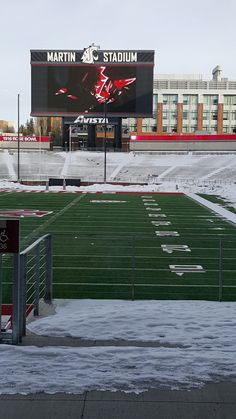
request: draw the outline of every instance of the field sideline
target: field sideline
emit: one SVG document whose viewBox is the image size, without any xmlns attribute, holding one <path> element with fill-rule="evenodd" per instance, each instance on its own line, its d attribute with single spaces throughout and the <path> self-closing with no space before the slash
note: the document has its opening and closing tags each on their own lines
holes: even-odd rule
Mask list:
<svg viewBox="0 0 236 419">
<path fill-rule="evenodd" d="M 223 281 L 222 300 L 236 300 L 236 263 L 235 258 L 236 242 L 234 226 L 182 194 L 150 193 L 88 193 L 84 194 L 26 193 L 4 193 L 0 194 L 0 211 L 21 209 L 47 211 L 52 212 L 41 218 L 29 217 L 21 218 L 20 224 L 21 250 L 45 233 L 51 233 L 53 237 L 53 247 L 54 251 L 53 266 L 54 279 L 53 286 L 53 298 L 111 298 L 134 299 L 198 299 L 219 300 L 219 282 Z M 4 303 L 9 300 L 11 285 L 10 269 L 6 267 L 3 273 L 3 289 Z M 200 272 L 188 272 L 180 275 L 170 269 L 170 265 L 196 265 L 201 267 Z M 175 249 L 169 254 L 162 245 L 185 245 L 185 250 Z M 157 235 L 169 231 L 179 235 L 175 237 L 161 237 Z M 8 266 L 9 258 L 5 257 L 5 266 Z"/>
</svg>

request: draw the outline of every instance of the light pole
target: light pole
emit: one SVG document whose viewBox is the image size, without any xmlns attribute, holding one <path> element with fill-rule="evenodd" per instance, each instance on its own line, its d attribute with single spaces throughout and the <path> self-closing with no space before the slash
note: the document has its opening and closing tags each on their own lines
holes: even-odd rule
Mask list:
<svg viewBox="0 0 236 419">
<path fill-rule="evenodd" d="M 69 125 L 69 155 L 70 161 L 71 163 L 71 159 L 72 145 L 72 127 L 73 126 Z"/>
<path fill-rule="evenodd" d="M 107 103 L 105 98 L 104 105 L 104 117 L 105 121 L 104 126 L 104 183 L 106 183 L 106 156 L 107 142 L 106 144 L 107 136 Z"/>
<path fill-rule="evenodd" d="M 20 182 L 20 132 L 19 134 L 20 126 L 20 94 L 18 94 L 17 101 L 17 112 L 18 116 L 17 129 L 17 142 L 18 146 L 17 151 L 18 149 L 17 156 L 17 181 Z"/>
<path fill-rule="evenodd" d="M 40 122 L 39 129 L 39 180 L 41 180 L 41 147 L 42 133 L 42 129 L 41 124 Z"/>
</svg>

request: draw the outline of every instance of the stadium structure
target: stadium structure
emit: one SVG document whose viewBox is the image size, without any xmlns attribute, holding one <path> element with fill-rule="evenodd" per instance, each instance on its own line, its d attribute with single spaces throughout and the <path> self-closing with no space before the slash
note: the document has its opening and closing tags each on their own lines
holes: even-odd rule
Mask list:
<svg viewBox="0 0 236 419">
<path fill-rule="evenodd" d="M 154 77 L 153 104 L 153 118 L 138 118 L 137 121 L 129 120 L 127 126 L 133 133 L 133 139 L 138 141 L 132 141 L 130 149 L 134 150 L 141 149 L 145 150 L 150 149 L 155 150 L 172 149 L 177 150 L 181 149 L 204 150 L 235 150 L 236 130 L 236 81 L 231 81 L 222 76 L 222 69 L 217 65 L 212 72 L 212 80 L 203 80 L 201 76 L 193 75 L 157 75 Z"/>
<path fill-rule="evenodd" d="M 236 216 L 233 204 L 220 196 L 222 188 L 233 193 L 235 189 L 235 156 L 236 134 L 235 121 L 236 91 L 234 83 L 222 78 L 219 66 L 213 70 L 213 80 L 208 82 L 192 77 L 180 79 L 153 77 L 154 51 L 103 51 L 93 44 L 82 51 L 55 51 L 39 50 L 31 51 L 32 79 L 32 116 L 42 118 L 62 118 L 64 138 L 70 152 L 50 153 L 42 149 L 42 143 L 51 143 L 40 128 L 36 137 L 22 138 L 22 142 L 39 145 L 37 153 L 20 150 L 19 134 L 13 141 L 17 140 L 18 152 L 3 150 L 0 154 L 0 176 L 3 180 L 0 192 L 1 211 L 0 218 L 0 264 L 1 268 L 0 307 L 4 305 L 7 320 L 0 321 L 0 336 L 14 344 L 19 344 L 26 332 L 26 316 L 30 309 L 38 316 L 40 297 L 50 304 L 52 298 L 146 299 L 236 301 L 235 230 Z M 72 152 L 72 133 L 78 142 L 80 128 L 87 134 L 85 148 L 96 150 L 100 126 L 104 153 Z M 123 129 L 128 130 L 127 149 L 135 152 L 106 154 L 107 140 L 114 143 L 114 149 L 122 150 L 124 146 Z M 15 186 L 7 180 L 19 181 Z M 210 189 L 215 195 L 207 196 Z"/>
<path fill-rule="evenodd" d="M 122 118 L 122 139 L 121 143 L 122 151 L 174 150 L 178 151 L 201 150 L 205 151 L 224 150 L 232 151 L 236 150 L 236 81 L 232 81 L 222 75 L 222 69 L 217 65 L 212 71 L 212 80 L 203 80 L 202 75 L 179 75 L 155 74 L 153 82 L 153 102 L 152 117 Z M 85 148 L 89 145 L 90 127 L 86 124 L 78 124 L 76 128 L 72 133 L 72 138 L 74 149 Z M 104 127 L 101 123 L 96 130 L 96 144 L 101 146 L 104 135 Z M 116 134 L 114 125 L 107 125 L 107 135 L 108 141 L 114 142 Z"/>
<path fill-rule="evenodd" d="M 186 75 L 156 74 L 152 77 L 150 72 L 149 77 L 153 87 L 152 109 L 148 109 L 146 117 L 144 108 L 133 109 L 133 116 L 129 116 L 130 110 L 128 106 L 126 109 L 126 115 L 123 111 L 123 116 L 118 112 L 113 112 L 112 117 L 108 105 L 106 110 L 107 114 L 106 135 L 107 149 L 127 151 L 150 151 L 154 150 L 185 151 L 215 151 L 235 151 L 236 147 L 236 82 L 224 77 L 220 66 L 216 66 L 212 71 L 212 80 L 204 80 L 201 75 Z M 63 117 L 63 112 L 50 112 L 44 113 L 32 112 L 37 115 L 36 125 L 44 125 L 43 131 L 31 139 L 21 139 L 21 148 L 37 149 L 40 142 L 40 149 L 51 149 L 49 134 L 56 123 L 58 128 L 61 123 L 62 137 L 62 145 L 65 150 L 92 149 L 102 149 L 104 145 L 104 107 L 98 112 L 87 114 L 73 112 L 76 117 L 69 116 L 71 112 L 66 112 Z M 0 148 L 17 148 L 17 143 L 16 139 L 5 134 L 0 137 Z M 62 101 L 62 97 L 69 96 L 71 103 L 75 101 L 74 95 L 63 93 L 63 88 L 58 90 L 55 97 Z M 45 65 L 40 61 L 31 63 L 36 65 L 37 69 Z M 126 63 L 123 68 L 129 66 L 134 73 L 135 66 L 131 63 Z M 123 86 L 123 90 L 133 88 L 130 77 L 130 85 Z M 113 67 L 122 68 L 122 63 L 112 63 Z M 58 63 L 54 61 L 47 64 L 55 68 Z M 54 56 L 50 55 L 50 60 L 58 58 L 54 52 Z M 59 62 L 60 66 L 70 64 Z M 64 81 L 61 75 L 60 79 Z"/>
</svg>

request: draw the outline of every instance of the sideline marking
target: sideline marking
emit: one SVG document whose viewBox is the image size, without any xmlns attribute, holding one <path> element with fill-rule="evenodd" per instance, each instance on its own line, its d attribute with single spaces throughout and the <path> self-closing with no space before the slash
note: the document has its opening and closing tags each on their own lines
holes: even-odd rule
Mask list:
<svg viewBox="0 0 236 419">
<path fill-rule="evenodd" d="M 205 271 L 201 265 L 169 265 L 170 270 L 180 276 L 181 276 L 185 273 L 205 273 Z"/>
<path fill-rule="evenodd" d="M 164 226 L 171 225 L 171 222 L 169 221 L 151 221 L 151 224 L 155 226 Z"/>
<path fill-rule="evenodd" d="M 161 210 L 160 206 L 159 208 L 147 207 L 146 206 L 146 210 L 151 211 L 149 210 L 154 211 L 161 211 Z"/>
<path fill-rule="evenodd" d="M 156 235 L 161 237 L 165 236 L 178 237 L 179 235 L 180 234 L 176 231 L 155 231 L 155 233 Z"/>
<path fill-rule="evenodd" d="M 90 200 L 90 203 L 125 203 L 128 201 L 114 200 Z"/>
<path fill-rule="evenodd" d="M 149 201 L 150 202 L 144 202 L 145 207 L 146 206 L 150 205 L 151 206 L 159 206 L 159 204 L 157 203 L 153 203 Z"/>
<path fill-rule="evenodd" d="M 165 218 L 168 217 L 164 214 L 148 214 L 149 217 L 155 218 L 159 217 L 161 218 Z"/>
</svg>

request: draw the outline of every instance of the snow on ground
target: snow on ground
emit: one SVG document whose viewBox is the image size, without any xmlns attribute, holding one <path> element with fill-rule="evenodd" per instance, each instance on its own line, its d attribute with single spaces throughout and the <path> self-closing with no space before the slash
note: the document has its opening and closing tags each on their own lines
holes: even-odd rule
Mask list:
<svg viewBox="0 0 236 419">
<path fill-rule="evenodd" d="M 226 344 L 229 350 L 231 345 L 236 347 L 236 329 L 234 335 L 231 335 L 232 328 L 236 326 L 236 305 L 233 301 L 225 303 L 194 301 L 159 301 L 153 300 L 147 301 L 101 300 L 55 300 L 56 314 L 33 321 L 28 324 L 28 330 L 37 334 L 49 336 L 65 336 L 80 337 L 84 339 L 103 340 L 115 340 L 120 339 L 132 341 L 168 343 L 194 349 L 206 349 L 211 347 L 211 341 L 214 340 L 214 347 L 220 349 Z"/>
<path fill-rule="evenodd" d="M 31 393 L 43 391 L 49 393 L 61 392 L 80 393 L 91 390 L 103 390 L 133 392 L 138 393 L 152 388 L 173 389 L 189 389 L 199 387 L 211 382 L 229 381 L 236 382 L 236 360 L 235 356 L 236 336 L 236 304 L 200 301 L 160 301 L 84 300 L 55 300 L 56 314 L 30 323 L 27 327 L 32 331 L 49 336 L 68 336 L 111 341 L 111 346 L 71 347 L 19 347 L 1 345 L 1 360 L 0 393 Z M 129 342 L 127 346 L 115 346 L 118 339 Z M 146 346 L 139 344 L 146 341 Z"/>
<path fill-rule="evenodd" d="M 28 324 L 28 329 L 35 333 L 52 336 L 69 336 L 95 340 L 93 347 L 43 347 L 45 348 L 0 345 L 1 356 L 0 393 L 31 393 L 43 391 L 49 393 L 62 392 L 81 393 L 87 390 L 102 390 L 134 392 L 138 393 L 152 388 L 189 389 L 202 386 L 207 382 L 230 381 L 236 382 L 236 360 L 235 356 L 236 338 L 236 303 L 193 301 L 149 301 L 69 300 L 55 300 L 57 314 L 37 320 Z M 232 214 L 218 206 L 196 196 L 196 193 L 214 194 L 224 197 L 236 207 L 236 187 L 234 183 L 191 180 L 188 177 L 171 181 L 161 180 L 160 184 L 150 183 L 146 185 L 127 186 L 107 184 L 96 184 L 81 188 L 67 187 L 67 192 L 114 192 L 118 191 L 159 192 L 173 192 L 180 191 L 185 193 L 232 221 Z M 37 188 L 3 180 L 0 183 L 0 189 L 10 190 L 45 190 L 45 186 Z M 119 154 L 119 168 L 113 165 L 112 178 L 124 167 Z M 95 346 L 98 340 L 110 340 L 110 346 Z M 216 155 L 215 165 L 211 171 L 219 173 L 217 167 L 219 160 Z M 137 165 L 131 172 L 140 174 L 141 165 Z M 126 342 L 125 346 L 115 346 L 117 341 Z M 52 191 L 61 191 L 62 187 L 52 187 Z M 178 165 L 171 156 L 173 167 Z M 142 156 L 143 164 L 147 164 L 146 158 Z M 186 158 L 182 157 L 182 165 Z M 68 170 L 68 164 L 63 170 Z"/>
</svg>

